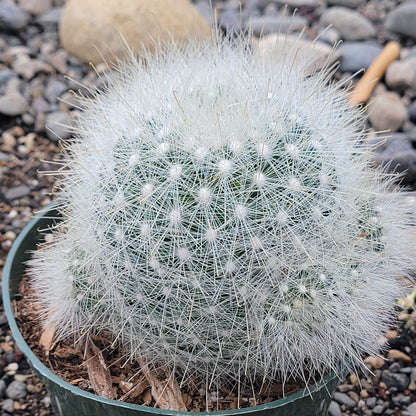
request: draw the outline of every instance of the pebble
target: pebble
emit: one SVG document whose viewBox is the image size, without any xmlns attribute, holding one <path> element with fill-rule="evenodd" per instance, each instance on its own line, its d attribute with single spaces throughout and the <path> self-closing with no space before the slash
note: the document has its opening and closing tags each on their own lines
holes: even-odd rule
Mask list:
<svg viewBox="0 0 416 416">
<path fill-rule="evenodd" d="M 51 113 L 47 115 L 47 134 L 48 138 L 54 141 L 61 139 L 65 140 L 70 137 L 72 133 L 71 134 L 70 126 L 72 119 L 69 113 L 61 111 Z"/>
<path fill-rule="evenodd" d="M 411 404 L 407 407 L 407 409 L 402 412 L 402 416 L 416 416 L 416 402 Z"/>
<path fill-rule="evenodd" d="M 15 380 L 10 383 L 6 390 L 6 393 L 7 397 L 14 400 L 21 399 L 25 398 L 27 394 L 26 384 Z"/>
<path fill-rule="evenodd" d="M 16 73 L 15 72 L 10 70 L 11 69 L 2 69 L 4 68 L 0 69 L 0 86 L 4 84 L 9 80 L 14 77 L 16 77 Z"/>
<path fill-rule="evenodd" d="M 392 397 L 392 400 L 395 404 L 400 405 L 409 405 L 411 402 L 411 398 L 410 396 L 400 393 L 395 396 Z"/>
<path fill-rule="evenodd" d="M 330 5 L 334 5 L 352 8 L 354 9 L 356 8 L 365 2 L 365 0 L 329 0 L 326 2 Z"/>
<path fill-rule="evenodd" d="M 65 50 L 61 49 L 60 49 L 48 57 L 48 63 L 51 65 L 62 74 L 66 74 L 68 68 L 67 64 L 68 54 Z"/>
<path fill-rule="evenodd" d="M 329 416 L 342 416 L 341 408 L 340 407 L 338 403 L 334 401 L 331 401 L 330 405 L 328 409 L 328 412 Z"/>
<path fill-rule="evenodd" d="M 2 406 L 2 410 L 3 410 L 7 412 L 13 414 L 15 409 L 14 408 L 14 401 L 11 399 L 5 399 L 3 402 Z"/>
<path fill-rule="evenodd" d="M 391 173 L 392 171 L 403 174 L 403 183 L 414 183 L 416 180 L 416 150 L 412 145 L 411 141 L 406 133 L 396 133 L 386 139 L 384 144 L 375 150 L 375 160 L 380 164 L 386 167 Z"/>
<path fill-rule="evenodd" d="M 385 362 L 386 361 L 382 358 L 377 356 L 369 356 L 364 359 L 364 364 L 371 367 L 373 369 L 379 369 L 384 366 Z"/>
<path fill-rule="evenodd" d="M 257 37 L 274 33 L 288 33 L 301 31 L 307 24 L 307 19 L 301 16 L 282 16 L 267 16 L 255 17 L 248 19 L 246 24 L 246 28 L 250 31 Z"/>
<path fill-rule="evenodd" d="M 407 88 L 416 88 L 416 57 L 413 57 L 399 61 L 395 61 L 389 65 L 386 72 L 385 77 L 386 84 L 392 89 L 397 91 L 401 91 Z"/>
<path fill-rule="evenodd" d="M 239 14 L 236 10 L 230 9 L 226 9 L 221 15 L 219 22 L 219 27 L 223 29 L 229 36 L 234 36 L 239 35 L 242 31 L 242 20 Z"/>
<path fill-rule="evenodd" d="M 78 107 L 79 107 L 80 103 L 79 98 L 71 91 L 67 91 L 60 96 L 60 102 L 65 105 L 68 109 L 74 109 Z"/>
<path fill-rule="evenodd" d="M 187 0 L 164 1 L 160 0 L 131 0 L 123 2 L 123 7 L 119 7 L 119 0 L 70 0 L 64 9 L 60 23 L 60 40 L 64 49 L 73 54 L 83 61 L 97 64 L 103 61 L 113 62 L 116 57 L 121 59 L 126 57 L 126 44 L 136 55 L 144 49 L 153 46 L 154 39 L 163 42 L 174 40 L 182 42 L 190 38 L 202 40 L 207 39 L 211 36 L 211 29 L 195 7 Z M 108 39 L 112 39 L 110 49 Z M 117 7 L 117 13 L 112 12 Z M 90 15 L 94 15 L 94 19 L 91 19 Z"/>
<path fill-rule="evenodd" d="M 336 61 L 339 57 L 339 53 L 335 51 L 328 45 L 318 40 L 311 44 L 311 42 L 300 39 L 295 35 L 272 34 L 258 39 L 258 44 L 260 55 L 266 58 L 280 53 L 281 48 L 289 44 L 299 50 L 297 56 L 301 59 L 306 56 L 310 63 L 307 69 L 307 73 L 312 73 L 321 69 L 323 66 Z"/>
<path fill-rule="evenodd" d="M 48 11 L 52 8 L 52 0 L 19 0 L 19 4 L 22 9 L 34 15 L 38 15 L 44 13 Z"/>
<path fill-rule="evenodd" d="M 347 394 L 339 392 L 335 392 L 333 398 L 334 400 L 340 404 L 343 404 L 347 406 L 352 408 L 356 406 L 357 404 L 354 400 L 350 398 Z"/>
<path fill-rule="evenodd" d="M 376 33 L 376 28 L 370 21 L 358 12 L 345 7 L 335 6 L 325 10 L 322 14 L 320 20 L 321 26 L 327 26 L 332 25 L 340 34 L 342 39 L 347 40 L 363 40 L 375 37 Z"/>
<path fill-rule="evenodd" d="M 27 81 L 32 79 L 38 72 L 52 73 L 53 71 L 52 67 L 47 63 L 41 60 L 37 59 L 32 59 L 26 54 L 19 54 L 16 59 L 12 64 L 12 68 L 14 69 L 16 73 L 22 76 Z"/>
<path fill-rule="evenodd" d="M 401 392 L 405 390 L 406 390 L 408 386 L 410 381 L 408 376 L 404 374 L 396 373 L 392 373 L 386 370 L 384 370 L 382 376 L 382 380 L 386 385 L 388 389 L 397 389 L 395 390 Z"/>
<path fill-rule="evenodd" d="M 372 410 L 372 414 L 375 415 L 382 415 L 384 410 L 384 409 L 383 405 L 379 405 L 375 406 Z"/>
<path fill-rule="evenodd" d="M 371 409 L 375 407 L 376 406 L 377 398 L 375 397 L 369 397 L 366 401 L 366 406 L 370 408 Z"/>
<path fill-rule="evenodd" d="M 374 42 L 343 42 L 338 50 L 341 54 L 340 67 L 341 72 L 349 72 L 354 73 L 363 69 L 367 69 L 372 62 L 378 54 L 382 51 L 382 47 L 378 44 Z"/>
<path fill-rule="evenodd" d="M 318 0 L 271 0 L 275 3 L 283 6 L 287 5 L 291 8 L 307 7 L 314 8 L 320 6 L 321 2 Z"/>
<path fill-rule="evenodd" d="M 395 33 L 406 36 L 416 39 L 416 1 L 407 1 L 394 8 L 387 16 L 385 21 L 385 25 L 388 30 Z"/>
<path fill-rule="evenodd" d="M 337 388 L 338 391 L 342 393 L 346 393 L 352 390 L 354 388 L 349 384 L 340 384 Z"/>
<path fill-rule="evenodd" d="M 416 123 L 416 101 L 414 101 L 408 108 L 408 114 L 409 118 L 412 122 Z"/>
<path fill-rule="evenodd" d="M 3 398 L 6 392 L 6 388 L 7 388 L 6 382 L 2 379 L 0 379 L 0 398 Z"/>
<path fill-rule="evenodd" d="M 63 82 L 53 78 L 47 82 L 46 87 L 44 91 L 44 97 L 51 103 L 56 103 L 59 96 L 68 89 L 67 85 Z"/>
<path fill-rule="evenodd" d="M 36 21 L 41 25 L 46 28 L 50 26 L 54 27 L 58 25 L 60 23 L 62 14 L 62 7 L 55 7 L 44 13 L 43 13 L 37 17 Z"/>
<path fill-rule="evenodd" d="M 28 102 L 23 95 L 16 91 L 17 92 L 12 92 L 2 96 L 0 96 L 0 113 L 9 116 L 16 116 L 21 114 L 28 109 Z"/>
<path fill-rule="evenodd" d="M 398 94 L 391 92 L 386 92 L 375 97 L 368 106 L 368 114 L 369 120 L 374 128 L 375 129 L 381 131 L 387 131 L 396 132 L 401 128 L 407 119 L 407 110 L 405 106 L 401 101 Z"/>
<path fill-rule="evenodd" d="M 10 188 L 5 191 L 3 195 L 6 200 L 10 202 L 14 200 L 19 199 L 26 196 L 30 194 L 31 190 L 28 186 L 23 184 L 24 185 L 20 185 Z"/>
<path fill-rule="evenodd" d="M 400 351 L 395 349 L 390 349 L 392 350 L 389 350 L 387 358 L 390 360 L 396 361 L 400 361 L 406 363 L 406 364 L 410 364 L 412 361 L 412 359 L 406 354 Z"/>
<path fill-rule="evenodd" d="M 28 24 L 30 17 L 29 13 L 15 5 L 15 4 L 8 1 L 2 0 L 0 3 L 0 31 L 17 31 L 22 29 Z"/>
</svg>

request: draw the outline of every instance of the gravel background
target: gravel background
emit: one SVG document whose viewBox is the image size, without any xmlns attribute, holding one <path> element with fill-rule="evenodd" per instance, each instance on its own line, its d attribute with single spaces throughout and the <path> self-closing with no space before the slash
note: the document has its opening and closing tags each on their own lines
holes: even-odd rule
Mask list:
<svg viewBox="0 0 416 416">
<path fill-rule="evenodd" d="M 86 92 L 89 85 L 99 86 L 102 81 L 92 69 L 62 49 L 58 36 L 58 27 L 64 0 L 0 0 L 0 270 L 16 236 L 35 212 L 50 201 L 54 178 L 43 173 L 56 169 L 59 143 L 69 138 L 70 134 L 65 127 L 77 113 L 76 100 L 70 91 L 82 89 Z M 340 65 L 336 77 L 342 79 L 369 65 L 388 40 L 398 40 L 402 46 L 401 59 L 390 66 L 382 83 L 376 88 L 369 109 L 370 140 L 380 145 L 375 153 L 375 160 L 393 169 L 405 172 L 401 183 L 410 191 L 403 203 L 416 213 L 416 46 L 416 1 L 310 0 L 245 0 L 211 1 L 216 8 L 217 20 L 222 29 L 231 36 L 251 30 L 255 35 L 275 33 L 280 31 L 299 32 L 305 25 L 304 38 L 315 39 L 330 23 L 333 27 L 321 34 L 321 41 L 331 45 L 341 40 Z M 367 357 L 366 362 L 374 375 L 352 375 L 340 385 L 330 407 L 330 416 L 351 415 L 393 415 L 416 416 L 416 317 L 410 299 L 406 308 L 398 310 L 398 325 L 387 334 L 392 350 L 384 355 L 386 359 Z M 2 308 L 0 314 L 0 416 L 12 415 L 53 415 L 48 397 L 43 388 L 14 344 Z M 209 0 L 196 0 L 195 4 L 208 21 L 213 24 Z M 385 141 L 373 131 L 391 129 L 391 139 Z"/>
</svg>

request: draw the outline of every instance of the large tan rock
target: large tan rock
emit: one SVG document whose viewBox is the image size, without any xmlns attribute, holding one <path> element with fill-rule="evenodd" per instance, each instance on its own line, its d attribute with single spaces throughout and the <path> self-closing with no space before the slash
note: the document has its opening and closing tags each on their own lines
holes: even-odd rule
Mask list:
<svg viewBox="0 0 416 416">
<path fill-rule="evenodd" d="M 105 61 L 111 63 L 118 58 L 122 59 L 127 56 L 127 45 L 135 53 L 139 53 L 144 49 L 154 50 L 155 42 L 166 43 L 171 38 L 179 42 L 187 42 L 190 38 L 203 39 L 209 37 L 211 32 L 210 27 L 194 6 L 187 0 L 68 0 L 64 9 L 59 30 L 62 44 L 65 49 L 83 61 L 95 64 Z"/>
</svg>

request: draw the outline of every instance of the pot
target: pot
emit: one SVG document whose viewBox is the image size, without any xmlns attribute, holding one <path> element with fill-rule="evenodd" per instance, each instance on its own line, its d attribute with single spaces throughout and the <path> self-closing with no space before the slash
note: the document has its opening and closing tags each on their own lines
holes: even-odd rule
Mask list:
<svg viewBox="0 0 416 416">
<path fill-rule="evenodd" d="M 15 241 L 8 255 L 3 274 L 2 291 L 4 309 L 16 344 L 25 356 L 30 364 L 49 392 L 52 404 L 57 415 L 62 416 L 129 416 L 176 415 L 189 416 L 196 413 L 171 411 L 107 399 L 82 390 L 64 381 L 58 377 L 41 362 L 28 346 L 19 330 L 14 316 L 13 301 L 20 298 L 19 285 L 24 275 L 25 269 L 25 263 L 30 259 L 30 253 L 36 249 L 38 243 L 44 240 L 46 233 L 50 232 L 51 226 L 59 220 L 60 215 L 55 205 L 51 204 L 33 218 L 26 226 Z M 323 416 L 327 414 L 332 394 L 339 382 L 339 378 L 335 373 L 331 373 L 320 382 L 300 392 L 270 403 L 242 409 L 201 413 L 201 415 L 222 416 L 242 415 L 251 416 Z"/>
</svg>

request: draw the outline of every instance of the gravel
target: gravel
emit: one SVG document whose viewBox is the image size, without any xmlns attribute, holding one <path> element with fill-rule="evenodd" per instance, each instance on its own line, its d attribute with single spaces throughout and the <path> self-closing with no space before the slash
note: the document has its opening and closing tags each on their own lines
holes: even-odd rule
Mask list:
<svg viewBox="0 0 416 416">
<path fill-rule="evenodd" d="M 53 177 L 41 173 L 58 169 L 58 146 L 71 136 L 66 127 L 77 115 L 77 102 L 70 90 L 81 90 L 88 95 L 88 87 L 104 82 L 88 64 L 80 62 L 64 50 L 59 42 L 58 25 L 65 0 L 0 0 L 0 121 L 1 125 L 0 154 L 0 270 L 15 238 L 34 213 L 50 202 Z M 378 144 L 374 160 L 389 169 L 402 172 L 402 182 L 412 191 L 416 191 L 416 86 L 414 60 L 416 56 L 416 2 L 388 0 L 285 0 L 236 0 L 212 1 L 217 13 L 211 13 L 208 0 L 195 0 L 197 7 L 211 24 L 215 15 L 223 32 L 232 37 L 251 30 L 257 35 L 288 30 L 306 39 L 312 39 L 320 33 L 320 42 L 332 46 L 340 40 L 344 43 L 339 49 L 341 64 L 334 77 L 346 80 L 362 68 L 366 69 L 388 40 L 398 40 L 402 47 L 401 58 L 390 69 L 386 80 L 382 80 L 371 101 L 373 112 L 366 122 L 369 132 L 368 142 Z M 367 357 L 366 364 L 373 373 L 351 375 L 340 384 L 329 409 L 329 416 L 377 415 L 416 416 L 416 313 L 406 309 L 400 312 L 397 328 L 392 330 L 396 336 L 388 336 L 388 345 L 397 352 L 384 354 L 385 362 L 377 357 Z M 2 310 L 0 310 L 0 415 L 5 416 L 11 414 L 19 416 L 49 416 L 54 414 L 46 392 L 15 345 Z M 381 127 L 395 132 L 391 140 L 374 132 Z M 403 202 L 416 212 L 416 196 L 410 196 Z M 326 30 L 326 24 L 334 24 Z"/>
</svg>

